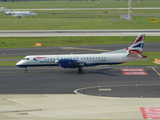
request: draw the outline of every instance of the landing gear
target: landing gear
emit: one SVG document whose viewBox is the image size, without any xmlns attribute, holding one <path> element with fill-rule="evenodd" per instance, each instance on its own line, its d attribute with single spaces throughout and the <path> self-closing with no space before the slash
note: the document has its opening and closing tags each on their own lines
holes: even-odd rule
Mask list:
<svg viewBox="0 0 160 120">
<path fill-rule="evenodd" d="M 22 18 L 20 17 L 22 16 L 18 16 L 18 19 Z"/>
<path fill-rule="evenodd" d="M 24 72 L 27 73 L 28 72 L 27 67 L 26 67 Z"/>
<path fill-rule="evenodd" d="M 80 67 L 78 67 L 78 72 L 81 73 L 82 73 L 82 68 Z"/>
</svg>

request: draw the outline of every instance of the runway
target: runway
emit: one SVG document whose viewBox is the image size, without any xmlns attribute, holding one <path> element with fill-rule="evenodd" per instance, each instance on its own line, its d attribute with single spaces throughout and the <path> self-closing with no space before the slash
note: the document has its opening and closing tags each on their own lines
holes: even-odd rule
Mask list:
<svg viewBox="0 0 160 120">
<path fill-rule="evenodd" d="M 130 75 L 124 75 L 121 69 L 126 69 L 126 68 L 126 66 L 117 67 L 113 66 L 96 66 L 98 67 L 83 68 L 83 74 L 78 74 L 77 69 L 65 69 L 58 67 L 44 67 L 32 68 L 28 68 L 29 73 L 24 73 L 24 69 L 19 68 L 15 67 L 1 67 L 0 71 L 1 75 L 0 86 L 0 94 L 74 94 L 74 90 L 79 89 L 83 89 L 83 92 L 79 91 L 81 93 L 90 95 L 99 96 L 100 92 L 105 93 L 104 96 L 113 97 L 135 97 L 139 98 L 143 94 L 145 97 L 158 98 L 160 97 L 159 91 L 160 86 L 160 82 L 159 80 L 160 76 L 150 67 L 143 66 L 131 67 L 127 68 L 128 69 L 144 69 L 148 74 L 140 74 Z M 107 95 L 105 91 L 100 91 L 97 89 L 100 85 L 104 89 L 109 88 L 113 90 L 108 93 Z M 154 68 L 158 71 L 160 71 L 159 67 Z"/>
<path fill-rule="evenodd" d="M 34 67 L 28 68 L 28 73 L 24 73 L 24 69 L 16 67 L 0 67 L 0 117 L 3 119 L 13 120 L 13 119 L 17 120 L 21 118 L 33 120 L 34 119 L 58 119 L 62 120 L 71 119 L 137 119 L 144 119 L 148 115 L 145 111 L 145 109 L 155 109 L 159 108 L 160 88 L 160 67 L 155 65 L 156 66 L 107 66 L 85 67 L 82 74 L 78 74 L 77 69 L 64 69 L 60 67 Z M 118 45 L 103 45 L 68 47 L 50 47 L 28 48 L 6 49 L 0 49 L 1 55 L 5 57 L 10 56 L 21 56 L 37 54 L 68 54 L 72 53 L 76 54 L 83 53 L 98 53 L 125 48 L 131 44 L 120 44 Z M 144 51 L 159 51 L 159 42 L 155 43 L 145 43 Z M 147 118 L 160 118 L 156 111 L 152 116 L 148 116 Z"/>
<path fill-rule="evenodd" d="M 137 34 L 142 33 L 147 35 L 145 36 L 160 36 L 160 30 L 156 29 L 147 29 L 149 30 L 143 29 L 138 29 L 130 30 L 132 29 L 125 30 L 121 29 L 123 30 L 0 30 L 0 37 L 36 37 L 59 36 L 137 36 Z"/>
<path fill-rule="evenodd" d="M 47 8 L 43 9 L 9 9 L 12 10 L 24 10 L 22 11 L 31 10 L 126 10 L 127 9 L 128 11 L 128 8 Z M 143 9 L 141 10 L 146 9 L 160 9 L 160 7 L 139 7 L 135 8 L 131 8 L 134 9 L 138 9 L 136 10 Z"/>
<path fill-rule="evenodd" d="M 60 67 L 48 67 L 28 68 L 29 73 L 25 74 L 23 69 L 15 67 L 1 67 L 0 71 L 1 75 L 1 81 L 0 93 L 3 94 L 7 93 L 8 94 L 50 94 L 73 94 L 73 91 L 80 88 L 95 86 L 96 90 L 99 85 L 104 87 L 110 85 L 129 85 L 134 86 L 137 84 L 147 85 L 141 87 L 145 87 L 152 88 L 150 87 L 157 88 L 155 84 L 159 85 L 159 77 L 156 73 L 152 68 L 156 66 L 157 65 L 149 67 L 145 66 L 139 66 L 135 67 L 131 66 L 131 68 L 139 69 L 143 69 L 147 71 L 148 75 L 136 75 L 133 77 L 123 75 L 121 69 L 127 68 L 124 66 L 108 66 L 86 67 L 84 68 L 84 72 L 81 76 L 77 73 L 77 69 L 64 69 Z M 4 49 L 0 49 L 0 53 L 3 53 L 0 57 L 19 56 L 35 55 L 58 54 L 85 54 L 89 53 L 89 54 L 106 52 L 120 49 L 127 48 L 131 44 L 114 44 L 112 45 L 96 45 L 80 46 L 74 47 L 76 46 L 64 47 L 49 47 L 27 48 Z M 155 43 L 145 43 L 144 48 L 144 52 L 159 51 L 160 42 Z M 27 82 L 28 86 L 24 85 L 23 89 L 18 89 L 23 87 L 23 77 L 24 79 L 24 83 Z M 17 86 L 12 89 L 10 87 L 13 81 L 14 87 L 17 83 Z M 34 86 L 33 90 L 27 88 L 31 87 L 30 86 Z M 17 62 L 23 58 L 16 58 Z M 159 73 L 159 67 L 156 67 L 156 68 Z M 125 96 L 131 95 L 128 92 Z M 53 86 L 52 82 L 57 84 Z M 42 89 L 44 84 L 45 84 L 44 90 Z M 37 86 L 37 81 L 40 86 Z M 152 84 L 154 86 L 147 86 Z M 155 78 L 155 83 L 153 82 Z M 105 83 L 107 79 L 107 84 Z M 138 93 L 137 90 L 134 91 Z M 88 90 L 87 88 L 86 94 Z M 155 97 L 157 96 L 152 95 Z M 144 81 L 145 78 L 145 83 Z M 139 95 L 134 95 L 137 96 Z"/>
</svg>

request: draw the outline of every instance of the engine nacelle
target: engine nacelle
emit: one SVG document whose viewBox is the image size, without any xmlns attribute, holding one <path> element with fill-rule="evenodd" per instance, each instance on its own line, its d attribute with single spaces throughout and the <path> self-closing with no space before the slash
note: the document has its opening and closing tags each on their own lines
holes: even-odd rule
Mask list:
<svg viewBox="0 0 160 120">
<path fill-rule="evenodd" d="M 59 63 L 61 67 L 66 68 L 77 68 L 78 66 L 76 64 L 77 60 L 67 59 L 63 59 L 59 60 Z"/>
</svg>

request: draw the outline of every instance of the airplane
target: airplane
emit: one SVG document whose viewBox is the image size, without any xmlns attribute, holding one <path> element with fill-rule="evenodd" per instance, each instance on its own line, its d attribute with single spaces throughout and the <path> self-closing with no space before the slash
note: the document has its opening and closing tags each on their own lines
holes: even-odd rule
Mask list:
<svg viewBox="0 0 160 120">
<path fill-rule="evenodd" d="M 132 61 L 143 58 L 146 58 L 147 56 L 142 55 L 142 52 L 144 44 L 145 34 L 139 34 L 130 46 L 124 49 L 116 50 L 117 51 L 106 52 L 98 54 L 73 54 L 55 55 L 30 55 L 23 58 L 23 59 L 16 63 L 16 67 L 17 66 L 21 68 L 25 68 L 25 72 L 27 72 L 27 67 L 48 66 L 60 66 L 63 68 L 78 68 L 78 72 L 81 73 L 82 73 L 82 68 L 84 67 L 88 67 L 100 65 L 111 65 L 120 64 Z"/>
<path fill-rule="evenodd" d="M 18 18 L 18 19 L 25 16 L 34 16 L 38 14 L 36 13 L 34 13 L 30 11 L 14 11 L 10 12 L 9 10 L 4 7 L 1 7 L 2 11 L 4 11 L 5 14 L 10 15 L 11 15 Z"/>
</svg>

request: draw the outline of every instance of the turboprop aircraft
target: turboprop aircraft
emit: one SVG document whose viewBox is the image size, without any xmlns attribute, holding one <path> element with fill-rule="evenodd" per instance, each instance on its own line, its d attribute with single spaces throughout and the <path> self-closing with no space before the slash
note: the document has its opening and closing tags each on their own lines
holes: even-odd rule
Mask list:
<svg viewBox="0 0 160 120">
<path fill-rule="evenodd" d="M 139 34 L 138 36 L 128 48 L 127 46 L 127 48 L 114 51 L 97 54 L 74 54 L 56 55 L 31 55 L 27 56 L 21 60 L 17 63 L 16 62 L 16 66 L 23 68 L 25 68 L 25 72 L 27 72 L 27 67 L 46 66 L 60 66 L 63 68 L 78 68 L 78 72 L 81 73 L 82 73 L 82 69 L 83 67 L 87 67 L 101 65 L 107 65 L 120 64 L 132 61 L 143 58 L 148 57 L 143 55 L 142 56 L 142 52 L 144 44 L 145 35 L 143 34 Z"/>
<path fill-rule="evenodd" d="M 14 11 L 10 12 L 9 10 L 4 7 L 1 7 L 2 11 L 3 10 L 5 14 L 10 15 L 11 15 L 18 18 L 18 19 L 25 16 L 34 16 L 38 14 L 36 13 L 34 13 L 30 11 Z"/>
</svg>

